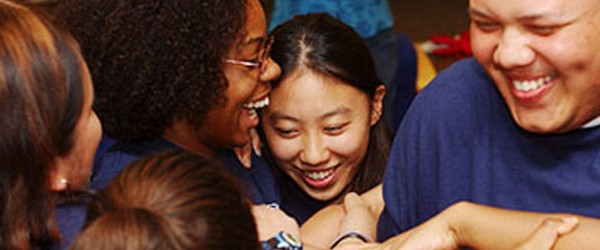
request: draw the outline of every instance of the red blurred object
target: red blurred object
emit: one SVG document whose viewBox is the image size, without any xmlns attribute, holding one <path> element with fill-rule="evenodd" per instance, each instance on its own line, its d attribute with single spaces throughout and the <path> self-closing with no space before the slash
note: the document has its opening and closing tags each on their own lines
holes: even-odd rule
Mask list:
<svg viewBox="0 0 600 250">
<path fill-rule="evenodd" d="M 430 36 L 430 41 L 436 45 L 436 47 L 431 53 L 436 56 L 453 56 L 457 58 L 463 58 L 472 56 L 472 52 L 470 40 L 470 34 L 469 30 L 463 32 L 459 35 L 453 36 L 446 35 L 436 36 Z"/>
</svg>

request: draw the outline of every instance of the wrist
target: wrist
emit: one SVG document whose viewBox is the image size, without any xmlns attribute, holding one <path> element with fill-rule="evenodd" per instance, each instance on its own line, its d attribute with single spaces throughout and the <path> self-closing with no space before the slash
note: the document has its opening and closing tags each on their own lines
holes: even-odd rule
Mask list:
<svg viewBox="0 0 600 250">
<path fill-rule="evenodd" d="M 355 244 L 359 244 L 373 242 L 373 239 L 369 236 L 356 231 L 353 231 L 351 232 L 344 233 L 337 237 L 332 243 L 330 249 L 333 249 L 343 244 L 349 244 L 351 240 Z"/>
<path fill-rule="evenodd" d="M 261 246 L 263 250 L 303 250 L 301 241 L 292 235 L 283 231 L 281 231 L 269 239 L 261 242 Z"/>
</svg>

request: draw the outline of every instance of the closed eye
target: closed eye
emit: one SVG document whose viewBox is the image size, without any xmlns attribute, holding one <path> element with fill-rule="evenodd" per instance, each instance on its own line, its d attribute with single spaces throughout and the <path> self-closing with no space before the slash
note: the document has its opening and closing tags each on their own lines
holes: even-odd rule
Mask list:
<svg viewBox="0 0 600 250">
<path fill-rule="evenodd" d="M 475 20 L 471 22 L 475 25 L 475 27 L 478 29 L 484 32 L 492 32 L 500 29 L 501 27 L 501 25 L 499 23 L 487 21 L 477 21 Z"/>
<path fill-rule="evenodd" d="M 325 127 L 324 129 L 325 133 L 329 134 L 330 135 L 338 135 L 342 133 L 347 124 L 341 124 L 343 125 L 329 126 Z"/>
<path fill-rule="evenodd" d="M 529 25 L 526 27 L 534 33 L 543 36 L 551 35 L 552 34 L 562 26 L 554 25 Z"/>
<path fill-rule="evenodd" d="M 290 129 L 278 128 L 274 128 L 274 129 L 279 136 L 286 138 L 292 138 L 296 136 L 299 132 L 295 129 Z"/>
</svg>

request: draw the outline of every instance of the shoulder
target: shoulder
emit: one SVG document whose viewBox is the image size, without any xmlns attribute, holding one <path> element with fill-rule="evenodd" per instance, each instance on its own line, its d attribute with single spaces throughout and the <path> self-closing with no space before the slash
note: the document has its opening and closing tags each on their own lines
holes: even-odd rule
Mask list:
<svg viewBox="0 0 600 250">
<path fill-rule="evenodd" d="M 132 162 L 147 155 L 168 149 L 179 150 L 177 146 L 161 138 L 158 138 L 134 143 L 128 143 L 120 141 L 115 141 L 101 153 L 103 154 L 97 158 L 94 164 L 92 179 L 90 185 L 91 188 L 96 189 L 103 188 L 107 186 L 113 178 L 117 176 L 124 168 Z"/>
<path fill-rule="evenodd" d="M 87 209 L 86 205 L 82 204 L 78 204 L 74 205 L 70 205 L 58 206 L 56 210 L 56 214 L 57 224 L 62 237 L 62 242 L 58 245 L 53 247 L 52 249 L 67 249 L 74 240 L 77 235 L 81 232 L 84 226 L 87 215 Z"/>
<path fill-rule="evenodd" d="M 420 96 L 441 95 L 437 98 L 445 97 L 452 98 L 460 96 L 464 97 L 474 93 L 487 89 L 494 89 L 493 83 L 479 63 L 474 58 L 469 58 L 456 62 L 448 68 L 440 72 L 424 89 L 419 95 Z"/>
<path fill-rule="evenodd" d="M 493 82 L 478 62 L 472 58 L 459 61 L 448 68 L 440 72 L 416 97 L 407 114 L 407 120 L 415 119 L 415 116 L 429 123 L 436 120 L 456 120 L 459 116 L 461 119 L 474 116 L 479 113 L 481 109 L 486 109 L 502 104 L 501 98 Z"/>
</svg>

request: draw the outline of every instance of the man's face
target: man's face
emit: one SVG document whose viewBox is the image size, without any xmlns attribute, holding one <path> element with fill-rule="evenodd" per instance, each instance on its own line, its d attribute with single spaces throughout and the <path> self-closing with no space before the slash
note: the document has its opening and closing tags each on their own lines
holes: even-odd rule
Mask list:
<svg viewBox="0 0 600 250">
<path fill-rule="evenodd" d="M 592 119 L 600 115 L 600 0 L 470 0 L 471 31 L 473 51 L 476 57 L 493 79 L 504 99 L 516 123 L 525 130 L 537 133 L 560 133 L 576 129 Z"/>
</svg>

